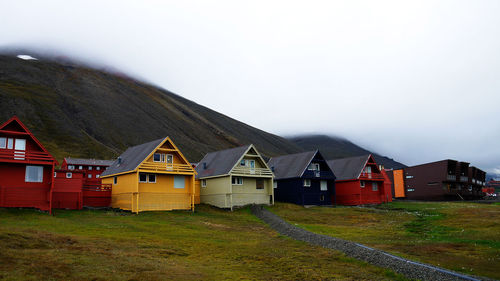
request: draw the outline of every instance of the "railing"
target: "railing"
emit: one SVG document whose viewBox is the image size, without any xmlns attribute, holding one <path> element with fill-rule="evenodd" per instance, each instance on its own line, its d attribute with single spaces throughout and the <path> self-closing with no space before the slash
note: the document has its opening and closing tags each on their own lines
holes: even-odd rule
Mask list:
<svg viewBox="0 0 500 281">
<path fill-rule="evenodd" d="M 384 179 L 383 175 L 379 173 L 366 173 L 362 172 L 360 175 L 360 179 Z"/>
<path fill-rule="evenodd" d="M 454 175 L 447 175 L 447 180 L 450 181 L 456 181 L 456 176 Z"/>
<path fill-rule="evenodd" d="M 234 174 L 248 175 L 267 176 L 273 176 L 272 171 L 266 168 L 256 168 L 240 167 L 236 167 L 232 170 Z"/>
<path fill-rule="evenodd" d="M 139 168 L 141 170 L 154 171 L 156 172 L 161 171 L 165 171 L 175 173 L 193 173 L 194 171 L 191 165 L 183 164 L 158 163 L 152 162 L 146 162 L 142 164 L 141 164 Z"/>
<path fill-rule="evenodd" d="M 43 161 L 52 162 L 53 158 L 48 154 L 44 152 L 28 152 L 19 150 L 1 149 L 0 150 L 0 161 L 3 160 L 9 160 L 30 161 Z"/>
<path fill-rule="evenodd" d="M 112 187 L 112 184 L 101 184 L 97 183 L 95 184 L 84 184 L 83 186 L 83 190 L 94 191 L 111 191 Z"/>
</svg>

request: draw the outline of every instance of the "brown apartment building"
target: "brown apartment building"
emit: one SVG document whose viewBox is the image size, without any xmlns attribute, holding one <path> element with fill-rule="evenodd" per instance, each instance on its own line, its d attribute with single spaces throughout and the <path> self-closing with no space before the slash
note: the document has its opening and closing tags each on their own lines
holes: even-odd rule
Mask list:
<svg viewBox="0 0 500 281">
<path fill-rule="evenodd" d="M 466 162 L 464 162 L 449 159 L 438 161 L 414 166 L 405 168 L 402 170 L 395 170 L 389 173 L 392 183 L 393 193 L 396 198 L 404 198 L 412 200 L 464 200 L 480 198 L 484 196 L 482 189 L 485 184 L 486 173 L 478 168 L 471 166 Z"/>
</svg>

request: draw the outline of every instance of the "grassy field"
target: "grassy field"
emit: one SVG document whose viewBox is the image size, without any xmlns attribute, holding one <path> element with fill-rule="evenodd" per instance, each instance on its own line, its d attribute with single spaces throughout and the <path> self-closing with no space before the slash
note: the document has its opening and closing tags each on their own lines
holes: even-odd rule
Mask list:
<svg viewBox="0 0 500 281">
<path fill-rule="evenodd" d="M 425 203 L 417 202 L 394 202 L 369 208 L 353 207 L 338 207 L 334 208 L 320 207 L 305 208 L 291 204 L 279 203 L 268 209 L 300 227 L 314 232 L 358 242 L 408 258 L 465 273 L 500 279 L 500 204 L 481 204 L 461 202 L 452 203 L 448 202 Z"/>
<path fill-rule="evenodd" d="M 405 280 L 400 275 L 347 257 L 341 253 L 309 245 L 281 236 L 259 221 L 246 209 L 230 212 L 201 205 L 194 213 L 181 211 L 175 212 L 145 212 L 137 215 L 126 212 L 84 210 L 80 211 L 56 210 L 53 216 L 38 211 L 0 208 L 0 279 L 7 280 L 206 280 L 380 280 Z"/>
</svg>

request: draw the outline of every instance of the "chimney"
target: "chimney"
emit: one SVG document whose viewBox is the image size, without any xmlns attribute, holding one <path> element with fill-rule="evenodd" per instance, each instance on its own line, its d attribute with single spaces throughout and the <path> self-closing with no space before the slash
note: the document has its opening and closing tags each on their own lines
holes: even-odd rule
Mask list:
<svg viewBox="0 0 500 281">
<path fill-rule="evenodd" d="M 122 162 L 122 158 L 120 157 L 118 157 L 117 161 L 118 159 L 118 164 L 119 166 Z"/>
</svg>

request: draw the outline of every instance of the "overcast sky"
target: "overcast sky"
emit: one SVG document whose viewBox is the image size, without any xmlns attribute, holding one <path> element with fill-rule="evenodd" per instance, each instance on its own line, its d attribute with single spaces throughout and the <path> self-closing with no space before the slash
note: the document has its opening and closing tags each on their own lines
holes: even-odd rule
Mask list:
<svg viewBox="0 0 500 281">
<path fill-rule="evenodd" d="M 500 174 L 500 0 L 442 1 L 352 1 L 42 1 L 0 0 L 0 46 L 18 45 L 60 51 L 72 56 L 104 64 L 140 77 L 203 105 L 261 129 L 280 135 L 319 133 L 342 136 L 362 146 L 410 165 L 450 158 L 465 161 L 491 172 L 495 170 Z"/>
</svg>

